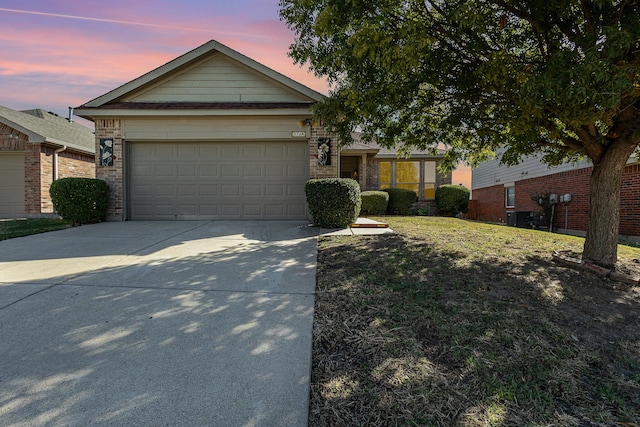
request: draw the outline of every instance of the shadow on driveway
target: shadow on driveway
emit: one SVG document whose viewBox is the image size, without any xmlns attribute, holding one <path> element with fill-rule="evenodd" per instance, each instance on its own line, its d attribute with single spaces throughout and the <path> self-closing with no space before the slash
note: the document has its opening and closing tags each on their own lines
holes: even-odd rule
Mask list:
<svg viewBox="0 0 640 427">
<path fill-rule="evenodd" d="M 307 424 L 312 325 L 317 248 L 313 231 L 298 223 L 108 223 L 0 242 L 0 355 L 0 423 L 4 425 L 278 425 L 302 426 Z"/>
</svg>

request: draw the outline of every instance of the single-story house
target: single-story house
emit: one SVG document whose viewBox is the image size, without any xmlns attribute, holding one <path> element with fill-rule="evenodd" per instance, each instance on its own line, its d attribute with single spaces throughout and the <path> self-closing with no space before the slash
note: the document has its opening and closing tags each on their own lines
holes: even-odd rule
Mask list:
<svg viewBox="0 0 640 427">
<path fill-rule="evenodd" d="M 35 217 L 53 213 L 53 207 L 49 193 L 50 184 L 56 179 L 66 177 L 95 177 L 95 138 L 91 130 L 82 125 L 41 109 L 18 111 L 0 105 L 0 218 Z"/>
<path fill-rule="evenodd" d="M 75 114 L 93 121 L 96 129 L 95 142 L 99 160 L 96 165 L 96 176 L 108 182 L 111 188 L 111 198 L 108 216 L 112 220 L 234 219 L 257 220 L 308 219 L 304 185 L 309 178 L 329 178 L 349 175 L 358 179 L 363 189 L 376 189 L 381 186 L 416 185 L 422 196 L 431 197 L 430 187 L 435 181 L 431 161 L 437 161 L 437 156 L 414 159 L 413 179 L 398 180 L 397 175 L 404 165 L 397 166 L 395 157 L 377 147 L 364 144 L 341 150 L 338 139 L 313 120 L 311 108 L 323 95 L 213 40 L 75 109 Z"/>
<path fill-rule="evenodd" d="M 509 167 L 499 164 L 498 160 L 491 160 L 480 165 L 472 170 L 472 199 L 476 205 L 477 219 L 483 221 L 505 223 L 510 225 L 527 227 L 530 220 L 541 213 L 541 207 L 535 199 L 539 196 L 550 195 L 555 205 L 553 211 L 553 227 L 561 232 L 583 236 L 588 226 L 590 177 L 592 172 L 591 162 L 583 161 L 573 164 L 564 164 L 554 168 L 550 168 L 542 162 L 540 156 L 529 156 L 517 165 Z M 628 162 L 623 175 L 621 197 L 619 234 L 623 240 L 640 241 L 640 166 L 632 156 Z"/>
</svg>

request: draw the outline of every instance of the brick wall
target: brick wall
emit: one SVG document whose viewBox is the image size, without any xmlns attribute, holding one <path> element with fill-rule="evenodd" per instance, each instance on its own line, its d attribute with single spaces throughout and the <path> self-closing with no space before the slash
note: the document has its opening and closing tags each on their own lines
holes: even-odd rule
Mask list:
<svg viewBox="0 0 640 427">
<path fill-rule="evenodd" d="M 19 132 L 12 128 L 1 123 L 0 124 L 0 151 L 24 151 L 28 142 L 28 136 L 24 134 Z"/>
<path fill-rule="evenodd" d="M 374 191 L 379 190 L 380 184 L 379 180 L 380 170 L 379 161 L 375 160 L 371 158 L 367 158 L 367 171 L 366 180 L 365 191 Z"/>
<path fill-rule="evenodd" d="M 39 155 L 40 159 L 40 181 L 39 208 L 41 213 L 53 213 L 54 211 L 49 191 L 53 180 L 53 155 L 55 148 L 53 147 L 41 146 Z"/>
<path fill-rule="evenodd" d="M 309 141 L 310 171 L 310 178 L 334 178 L 339 177 L 339 139 L 334 135 L 327 132 L 321 125 L 317 126 L 313 126 L 311 129 L 311 136 Z M 321 137 L 327 137 L 331 139 L 331 146 L 330 150 L 331 160 L 330 165 L 322 166 L 318 165 L 318 149 L 317 140 Z"/>
<path fill-rule="evenodd" d="M 559 198 L 563 194 L 572 194 L 572 202 L 556 204 L 554 215 L 554 227 L 572 230 L 586 230 L 588 225 L 589 205 L 589 182 L 592 168 L 583 168 L 515 182 L 515 211 L 541 211 L 540 206 L 531 198 L 535 195 L 543 195 L 547 193 L 557 194 Z"/>
<path fill-rule="evenodd" d="M 622 179 L 620 213 L 620 222 L 619 233 L 623 235 L 640 236 L 640 165 L 636 164 L 626 166 Z"/>
<path fill-rule="evenodd" d="M 123 168 L 124 164 L 123 160 L 123 121 L 116 119 L 97 119 L 95 122 L 96 148 L 95 164 L 96 170 L 96 178 L 101 179 L 108 183 L 110 190 L 110 198 L 107 216 L 108 220 L 124 220 L 124 183 Z M 113 166 L 103 166 L 99 165 L 99 157 L 100 149 L 99 144 L 100 138 L 113 138 L 114 142 L 113 152 L 114 158 Z"/>
<path fill-rule="evenodd" d="M 496 185 L 479 189 L 474 189 L 472 195 L 472 199 L 476 200 L 477 218 L 480 221 L 495 222 L 506 222 L 505 193 L 504 185 Z"/>
<path fill-rule="evenodd" d="M 58 179 L 70 177 L 77 178 L 95 178 L 95 160 L 93 155 L 65 150 L 58 154 Z M 54 211 L 49 191 L 54 177 L 53 164 L 55 151 L 58 147 L 42 146 L 40 150 L 40 213 L 53 213 Z"/>
<path fill-rule="evenodd" d="M 554 214 L 554 227 L 558 228 L 581 231 L 586 231 L 588 225 L 589 207 L 589 184 L 592 168 L 588 167 L 515 182 L 515 208 L 508 210 L 519 211 L 541 211 L 540 206 L 531 198 L 535 195 L 543 195 L 547 193 L 553 193 L 558 195 L 571 194 L 571 201 L 567 203 L 560 202 L 556 206 Z M 626 165 L 622 180 L 619 231 L 620 235 L 640 236 L 640 168 L 639 164 Z M 497 185 L 473 190 L 473 199 L 477 200 L 478 214 L 478 220 L 494 222 L 499 222 L 505 220 L 504 185 Z"/>
<path fill-rule="evenodd" d="M 41 214 L 41 206 L 40 199 L 42 188 L 40 173 L 41 169 L 40 146 L 33 144 L 27 144 L 25 152 L 25 213 L 30 214 Z"/>
</svg>

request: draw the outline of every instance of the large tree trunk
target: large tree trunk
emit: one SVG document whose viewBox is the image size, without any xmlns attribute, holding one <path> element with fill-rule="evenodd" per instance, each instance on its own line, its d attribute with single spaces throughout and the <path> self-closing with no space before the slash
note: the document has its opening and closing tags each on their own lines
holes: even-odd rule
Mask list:
<svg viewBox="0 0 640 427">
<path fill-rule="evenodd" d="M 621 182 L 625 166 L 635 147 L 632 143 L 612 143 L 598 162 L 594 164 L 593 172 L 590 179 L 590 199 L 589 222 L 583 253 L 583 260 L 610 268 L 614 268 L 617 261 L 617 253 L 620 206 Z"/>
</svg>

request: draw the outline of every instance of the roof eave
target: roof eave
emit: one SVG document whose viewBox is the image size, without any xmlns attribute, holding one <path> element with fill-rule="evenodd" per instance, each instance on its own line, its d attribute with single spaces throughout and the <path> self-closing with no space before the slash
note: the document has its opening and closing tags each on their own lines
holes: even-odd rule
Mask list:
<svg viewBox="0 0 640 427">
<path fill-rule="evenodd" d="M 234 109 L 230 110 L 210 109 L 200 109 L 188 110 L 178 109 L 156 110 L 107 109 L 97 108 L 86 108 L 80 107 L 73 111 L 75 115 L 92 121 L 99 117 L 143 117 L 162 116 L 166 117 L 173 116 L 190 116 L 194 117 L 199 116 L 301 116 L 310 117 L 312 113 L 309 108 L 302 108 L 288 109 L 284 108 L 266 109 Z"/>
<path fill-rule="evenodd" d="M 66 147 L 71 150 L 85 153 L 90 154 L 95 154 L 95 147 L 92 149 L 85 147 L 72 143 L 67 142 L 53 138 L 49 138 L 45 137 L 41 143 L 62 147 Z"/>
<path fill-rule="evenodd" d="M 378 154 L 373 158 L 380 159 L 388 159 L 407 160 L 409 161 L 415 159 L 433 159 L 435 160 L 442 159 L 443 155 L 438 155 L 426 154 L 416 153 L 412 154 L 408 157 L 400 157 L 396 154 L 390 153 L 386 153 L 382 154 Z"/>
<path fill-rule="evenodd" d="M 343 149 L 345 148 L 341 149 L 341 154 L 351 154 L 355 155 L 370 154 L 377 154 L 379 151 L 379 149 Z"/>
</svg>

